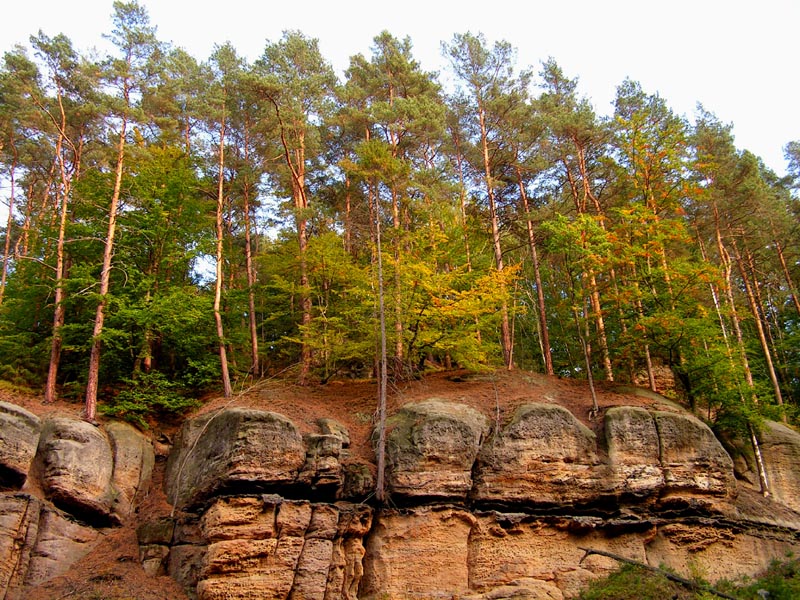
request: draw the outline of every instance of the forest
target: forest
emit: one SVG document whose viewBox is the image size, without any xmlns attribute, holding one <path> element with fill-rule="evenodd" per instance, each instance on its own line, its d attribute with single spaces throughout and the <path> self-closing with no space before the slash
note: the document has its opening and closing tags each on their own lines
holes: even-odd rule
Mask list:
<svg viewBox="0 0 800 600">
<path fill-rule="evenodd" d="M 249 63 L 228 42 L 203 61 L 159 39 L 145 9 L 133 1 L 113 3 L 108 56 L 80 52 L 65 35 L 34 34 L 28 46 L 6 50 L 0 66 L 0 173 L 5 197 L 0 288 L 0 380 L 43 390 L 45 403 L 61 397 L 84 403 L 90 420 L 97 410 L 137 421 L 150 414 L 180 412 L 208 390 L 230 396 L 250 381 L 279 375 L 305 385 L 347 377 L 411 378 L 431 369 L 523 369 L 563 377 L 635 384 L 658 391 L 659 372 L 673 372 L 685 400 L 719 426 L 744 431 L 766 417 L 796 422 L 800 400 L 800 195 L 800 141 L 786 144 L 789 174 L 780 178 L 754 154 L 736 147 L 731 127 L 699 105 L 693 124 L 635 81 L 625 80 L 617 88 L 613 115 L 601 118 L 553 58 L 521 67 L 512 45 L 467 32 L 442 43 L 454 85 L 449 91 L 414 59 L 411 40 L 378 33 L 369 56 L 355 55 L 341 79 L 322 55 L 316 40 L 290 30 Z"/>
</svg>

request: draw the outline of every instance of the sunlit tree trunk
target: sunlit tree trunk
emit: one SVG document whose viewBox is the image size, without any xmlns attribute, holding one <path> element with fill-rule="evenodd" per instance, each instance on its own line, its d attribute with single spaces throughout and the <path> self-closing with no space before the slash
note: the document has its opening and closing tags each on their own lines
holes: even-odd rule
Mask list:
<svg viewBox="0 0 800 600">
<path fill-rule="evenodd" d="M 44 396 L 44 403 L 52 403 L 57 399 L 56 386 L 62 346 L 62 328 L 65 321 L 64 288 L 65 271 L 64 267 L 65 261 L 64 251 L 66 227 L 71 183 L 70 177 L 67 171 L 63 154 L 63 144 L 65 139 L 66 117 L 59 92 L 59 103 L 61 119 L 56 150 L 61 177 L 60 200 L 60 210 L 56 256 L 55 286 L 54 301 L 54 312 L 50 358 Z"/>
<path fill-rule="evenodd" d="M 378 309 L 380 346 L 378 388 L 378 399 L 377 422 L 378 438 L 376 452 L 377 473 L 376 478 L 376 500 L 383 505 L 386 499 L 385 473 L 386 469 L 386 418 L 388 377 L 387 358 L 387 344 L 384 289 L 381 239 L 381 214 L 377 191 L 377 186 L 370 186 L 370 203 L 374 202 L 375 238 L 376 242 L 378 293 Z"/>
<path fill-rule="evenodd" d="M 0 305 L 2 305 L 6 286 L 11 254 L 11 246 L 13 219 L 13 215 L 15 207 L 14 200 L 16 177 L 17 152 L 16 147 L 12 144 L 13 157 L 9 172 L 9 180 L 10 186 L 8 207 L 7 224 L 5 233 L 6 239 L 5 239 L 2 269 L 0 276 Z"/>
<path fill-rule="evenodd" d="M 744 287 L 746 296 L 756 329 L 757 336 L 763 352 L 767 369 L 768 375 L 773 386 L 773 390 L 776 400 L 779 405 L 783 405 L 783 399 L 779 383 L 772 358 L 772 356 L 764 329 L 763 323 L 753 289 L 753 284 L 751 283 L 744 266 L 742 257 L 735 239 L 732 239 L 732 245 L 736 262 Z"/>
<path fill-rule="evenodd" d="M 785 280 L 787 284 L 787 288 L 792 298 L 795 309 L 800 318 L 800 297 L 798 297 L 797 289 L 795 286 L 787 266 L 783 248 L 780 242 L 776 239 L 774 243 Z"/>
<path fill-rule="evenodd" d="M 491 237 L 496 269 L 501 273 L 504 269 L 504 263 L 496 201 L 490 162 L 485 110 L 479 103 L 478 110 L 484 171 L 484 181 L 486 188 L 490 212 Z M 501 342 L 505 365 L 508 370 L 513 369 L 512 338 L 508 306 L 504 297 L 501 307 Z"/>
<path fill-rule="evenodd" d="M 233 392 L 230 378 L 221 308 L 222 285 L 224 276 L 223 270 L 224 234 L 223 221 L 225 204 L 224 191 L 224 151 L 226 127 L 226 121 L 223 108 L 220 125 L 218 156 L 218 172 L 217 195 L 215 229 L 216 235 L 216 245 L 215 268 L 216 276 L 214 292 L 214 300 L 213 309 L 217 336 L 224 396 L 227 398 L 232 396 Z"/>
<path fill-rule="evenodd" d="M 471 273 L 473 269 L 472 263 L 471 250 L 469 240 L 469 232 L 466 205 L 466 188 L 464 176 L 463 162 L 464 158 L 462 153 L 459 135 L 456 129 L 457 125 L 452 130 L 452 136 L 455 148 L 455 153 L 459 182 L 459 206 L 467 272 Z M 479 319 L 475 317 L 476 338 L 479 345 L 481 342 L 481 333 Z"/>
<path fill-rule="evenodd" d="M 516 171 L 522 206 L 525 217 L 527 237 L 534 273 L 534 282 L 536 287 L 537 301 L 537 310 L 543 358 L 546 374 L 553 375 L 554 371 L 545 303 L 538 253 L 532 221 L 530 217 L 530 208 L 520 169 L 517 166 Z"/>
<path fill-rule="evenodd" d="M 251 236 L 252 226 L 251 201 L 251 185 L 248 177 L 243 192 L 243 202 L 246 270 L 248 286 L 248 321 L 250 337 L 251 355 L 251 364 L 250 371 L 255 378 L 260 375 L 259 352 L 255 298 L 255 291 L 256 275 L 252 257 L 253 252 Z M 245 159 L 246 164 L 249 164 L 249 141 L 246 134 L 244 145 Z"/>
<path fill-rule="evenodd" d="M 127 128 L 127 115 L 123 115 L 120 128 L 115 169 L 115 179 L 113 191 L 108 213 L 108 227 L 105 241 L 99 291 L 100 299 L 96 310 L 92 335 L 92 344 L 90 353 L 85 402 L 85 419 L 90 422 L 96 422 L 96 412 L 99 377 L 101 342 L 107 303 L 107 297 L 110 287 L 110 278 L 116 228 L 116 224 L 123 174 Z M 126 99 L 129 92 L 126 85 L 125 93 Z"/>
</svg>

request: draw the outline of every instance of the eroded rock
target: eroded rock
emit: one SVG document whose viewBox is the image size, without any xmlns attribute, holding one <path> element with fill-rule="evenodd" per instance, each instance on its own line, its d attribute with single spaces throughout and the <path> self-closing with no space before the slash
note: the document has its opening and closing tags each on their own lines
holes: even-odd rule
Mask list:
<svg viewBox="0 0 800 600">
<path fill-rule="evenodd" d="M 118 492 L 116 511 L 123 516 L 128 516 L 131 512 L 138 494 L 149 484 L 155 460 L 155 454 L 152 445 L 145 436 L 129 424 L 118 422 L 111 422 L 105 428 L 112 446 L 114 466 L 112 479 L 115 488 Z"/>
<path fill-rule="evenodd" d="M 69 516 L 43 502 L 38 517 L 39 521 L 36 533 L 36 542 L 31 552 L 25 575 L 24 586 L 35 586 L 67 572 L 71 566 L 88 553 L 99 539 L 100 534 L 97 529 L 72 520 Z"/>
<path fill-rule="evenodd" d="M 716 497 L 735 496 L 736 491 L 733 470 L 733 461 L 707 425 L 691 415 L 657 411 L 653 413 L 659 437 L 661 452 L 661 465 L 664 473 L 665 485 L 663 496 L 670 502 L 697 501 L 711 509 L 713 502 L 707 498 Z"/>
<path fill-rule="evenodd" d="M 120 515 L 114 510 L 118 492 L 112 482 L 114 470 L 113 453 L 107 437 L 99 428 L 84 421 L 57 417 L 44 421 L 37 453 L 42 487 L 47 498 L 57 506 L 82 519 L 100 526 L 120 523 Z"/>
<path fill-rule="evenodd" d="M 340 438 L 342 444 L 342 448 L 350 448 L 350 436 L 348 428 L 337 420 L 330 418 L 320 418 L 317 423 L 322 434 L 329 435 L 334 435 Z"/>
<path fill-rule="evenodd" d="M 38 499 L 28 494 L 18 493 L 2 493 L 0 497 L 0 590 L 10 590 L 12 599 L 24 582 L 38 534 L 39 520 L 42 504 Z"/>
<path fill-rule="evenodd" d="M 344 478 L 343 468 L 340 462 L 340 457 L 342 450 L 342 437 L 331 434 L 310 434 L 303 437 L 306 448 L 306 458 L 304 466 L 298 476 L 298 482 L 306 486 L 312 496 L 318 493 L 333 498 L 342 487 Z"/>
<path fill-rule="evenodd" d="M 33 414 L 18 406 L 5 402 L 0 402 L 0 490 L 19 490 L 25 482 L 38 445 L 41 426 L 40 419 Z"/>
<path fill-rule="evenodd" d="M 272 412 L 243 408 L 232 408 L 203 415 L 185 423 L 168 462 L 165 485 L 168 499 L 181 509 L 202 504 L 220 493 L 236 490 L 243 493 L 260 491 L 281 490 L 296 483 L 300 471 L 305 464 L 306 452 L 302 439 L 295 425 L 286 417 Z"/>
<path fill-rule="evenodd" d="M 365 570 L 360 597 L 366 599 L 398 600 L 402 599 L 450 597 L 468 592 L 470 588 L 470 532 L 477 519 L 468 511 L 451 508 L 425 507 L 409 511 L 383 511 L 378 515 L 368 540 L 364 562 Z"/>
<path fill-rule="evenodd" d="M 783 504 L 800 513 L 800 434 L 786 426 L 777 422 L 767 421 L 760 435 L 762 455 L 764 459 L 769 487 L 775 501 Z"/>
<path fill-rule="evenodd" d="M 479 454 L 475 472 L 475 483 L 472 496 L 476 502 L 494 505 L 545 506 L 583 504 L 595 501 L 605 485 L 606 470 L 597 456 L 595 435 L 563 407 L 551 404 L 530 403 L 520 406 L 515 412 L 509 424 L 484 443 Z"/>
<path fill-rule="evenodd" d="M 201 533 L 207 544 L 199 569 L 196 587 L 198 599 L 292 598 L 298 600 L 337 598 L 355 599 L 363 571 L 361 561 L 364 553 L 361 539 L 370 529 L 371 509 L 349 504 L 314 504 L 303 501 L 288 501 L 273 495 L 243 497 L 223 497 L 215 499 L 201 520 Z"/>
<path fill-rule="evenodd" d="M 666 484 L 661 466 L 660 445 L 658 433 L 653 415 L 643 408 L 625 406 L 611 408 L 606 413 L 604 422 L 611 477 L 611 485 L 615 494 L 621 497 L 645 498 L 659 492 Z"/>
<path fill-rule="evenodd" d="M 464 500 L 472 488 L 472 469 L 483 440 L 489 429 L 488 419 L 476 410 L 464 405 L 431 399 L 423 402 L 405 405 L 393 416 L 387 420 L 387 478 L 388 488 L 394 500 L 413 498 L 448 500 Z"/>
</svg>

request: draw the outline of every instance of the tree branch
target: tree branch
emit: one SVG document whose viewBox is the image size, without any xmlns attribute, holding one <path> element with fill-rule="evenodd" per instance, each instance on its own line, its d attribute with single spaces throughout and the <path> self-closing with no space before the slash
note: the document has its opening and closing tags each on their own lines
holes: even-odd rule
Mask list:
<svg viewBox="0 0 800 600">
<path fill-rule="evenodd" d="M 586 553 L 581 559 L 579 564 L 583 562 L 587 557 L 593 554 L 610 558 L 619 562 L 636 566 L 646 570 L 663 576 L 670 580 L 690 589 L 694 591 L 702 591 L 707 592 L 727 600 L 737 600 L 737 598 L 715 589 L 708 586 L 702 585 L 690 580 L 662 569 L 606 551 L 582 547 L 578 548 Z"/>
</svg>

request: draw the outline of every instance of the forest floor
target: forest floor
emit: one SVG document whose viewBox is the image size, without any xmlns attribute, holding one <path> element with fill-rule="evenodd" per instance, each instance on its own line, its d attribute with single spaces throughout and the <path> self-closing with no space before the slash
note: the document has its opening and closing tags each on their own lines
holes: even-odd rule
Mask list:
<svg viewBox="0 0 800 600">
<path fill-rule="evenodd" d="M 431 374 L 421 378 L 393 385 L 388 394 L 388 415 L 407 403 L 436 398 L 469 405 L 484 413 L 494 423 L 505 424 L 518 406 L 528 402 L 555 403 L 565 407 L 597 434 L 601 433 L 604 411 L 614 406 L 633 405 L 662 410 L 679 410 L 678 405 L 648 390 L 605 383 L 596 384 L 599 414 L 592 419 L 592 397 L 586 382 L 564 379 L 520 371 L 481 373 L 450 371 Z M 175 582 L 167 576 L 148 577 L 140 567 L 135 531 L 138 524 L 171 513 L 162 489 L 165 460 L 162 455 L 157 461 L 150 489 L 134 515 L 121 527 L 103 530 L 99 544 L 66 574 L 27 592 L 26 600 L 84 599 L 91 600 L 184 600 L 186 596 Z M 280 413 L 291 419 L 302 433 L 318 432 L 317 419 L 328 417 L 336 419 L 348 428 L 351 439 L 349 460 L 370 463 L 374 461 L 370 438 L 377 402 L 377 386 L 374 380 L 331 381 L 325 385 L 300 386 L 283 379 L 265 379 L 254 383 L 228 399 L 212 396 L 203 399 L 202 406 L 184 418 L 226 407 L 251 407 Z M 41 396 L 0 386 L 0 400 L 14 403 L 42 417 L 49 415 L 81 416 L 81 404 L 62 402 L 43 406 Z M 153 423 L 145 433 L 156 439 L 174 439 L 181 422 Z M 603 453 L 603 437 L 598 435 L 599 449 Z"/>
</svg>

